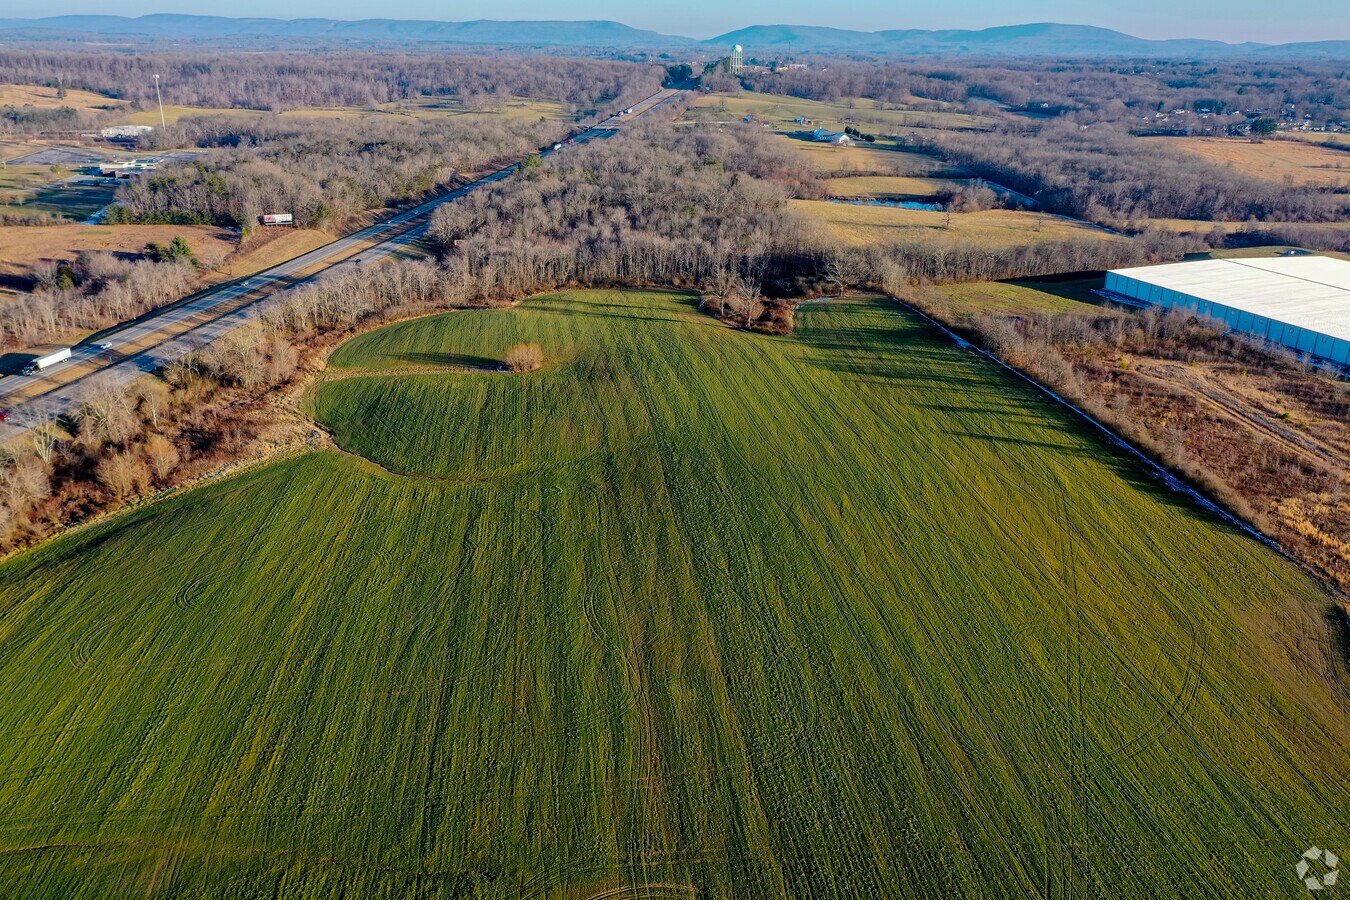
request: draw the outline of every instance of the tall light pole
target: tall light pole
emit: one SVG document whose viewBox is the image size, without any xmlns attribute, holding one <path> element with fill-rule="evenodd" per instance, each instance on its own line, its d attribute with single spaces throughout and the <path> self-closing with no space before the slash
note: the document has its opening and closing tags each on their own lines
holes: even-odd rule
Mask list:
<svg viewBox="0 0 1350 900">
<path fill-rule="evenodd" d="M 161 120 L 161 125 L 162 131 L 166 129 L 165 115 L 160 91 L 159 74 L 152 75 L 154 79 Z"/>
</svg>

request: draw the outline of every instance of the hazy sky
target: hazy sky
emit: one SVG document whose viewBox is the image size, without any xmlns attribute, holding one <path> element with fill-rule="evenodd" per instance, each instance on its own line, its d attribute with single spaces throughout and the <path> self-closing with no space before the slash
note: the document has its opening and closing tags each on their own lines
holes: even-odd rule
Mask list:
<svg viewBox="0 0 1350 900">
<path fill-rule="evenodd" d="M 26 0 L 0 0 L 0 17 L 25 17 L 70 13 L 137 15 L 154 12 L 178 12 L 234 16 L 433 19 L 455 21 L 473 19 L 611 19 L 638 27 L 703 38 L 753 24 L 807 24 L 866 30 L 901 28 L 973 28 L 1044 21 L 1105 26 L 1147 38 L 1198 37 L 1269 43 L 1302 40 L 1350 39 L 1350 0 L 1047 0 L 976 0 L 946 3 L 915 0 L 829 3 L 816 0 L 686 0 L 682 2 L 645 2 L 641 0 L 573 0 L 565 5 L 537 0 L 497 0 L 491 4 L 414 0 L 376 6 L 362 0 L 237 0 L 225 5 L 197 0 L 61 0 L 41 4 Z"/>
</svg>

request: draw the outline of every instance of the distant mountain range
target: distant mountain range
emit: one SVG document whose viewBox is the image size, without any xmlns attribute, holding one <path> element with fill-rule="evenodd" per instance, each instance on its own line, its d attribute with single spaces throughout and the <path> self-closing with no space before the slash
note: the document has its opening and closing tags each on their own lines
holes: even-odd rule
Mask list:
<svg viewBox="0 0 1350 900">
<path fill-rule="evenodd" d="M 973 30 L 898 30 L 863 32 L 815 26 L 770 25 L 750 26 L 704 41 L 639 29 L 611 21 L 491 21 L 450 22 L 380 19 L 349 21 L 316 18 L 292 20 L 158 14 L 134 18 L 94 15 L 73 15 L 26 19 L 0 19 L 0 40 L 110 36 L 212 39 L 273 38 L 351 42 L 590 47 L 608 49 L 696 49 L 714 52 L 741 43 L 749 56 L 785 53 L 847 53 L 901 55 L 1025 56 L 1091 56 L 1180 58 L 1263 57 L 1290 59 L 1350 59 L 1350 39 L 1273 45 L 1194 39 L 1154 40 L 1139 38 L 1109 29 L 1081 25 L 1033 24 Z"/>
</svg>

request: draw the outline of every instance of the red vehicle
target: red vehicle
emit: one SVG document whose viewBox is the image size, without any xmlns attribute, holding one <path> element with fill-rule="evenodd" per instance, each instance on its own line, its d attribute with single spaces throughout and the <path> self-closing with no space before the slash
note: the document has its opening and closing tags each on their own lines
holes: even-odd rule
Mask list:
<svg viewBox="0 0 1350 900">
<path fill-rule="evenodd" d="M 574 144 L 574 139 L 569 138 L 566 142 L 568 144 Z"/>
<path fill-rule="evenodd" d="M 0 422 L 7 421 L 10 417 L 9 411 L 5 410 L 0 410 Z"/>
</svg>

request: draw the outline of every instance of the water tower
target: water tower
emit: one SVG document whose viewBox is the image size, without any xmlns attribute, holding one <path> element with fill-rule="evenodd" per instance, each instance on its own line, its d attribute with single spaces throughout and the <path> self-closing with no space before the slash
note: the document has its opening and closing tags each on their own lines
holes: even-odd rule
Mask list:
<svg viewBox="0 0 1350 900">
<path fill-rule="evenodd" d="M 727 60 L 728 70 L 731 75 L 738 75 L 742 73 L 744 66 L 744 60 L 743 49 L 741 45 L 736 44 Z"/>
</svg>

